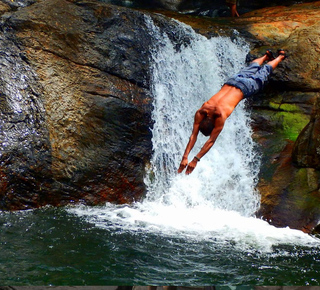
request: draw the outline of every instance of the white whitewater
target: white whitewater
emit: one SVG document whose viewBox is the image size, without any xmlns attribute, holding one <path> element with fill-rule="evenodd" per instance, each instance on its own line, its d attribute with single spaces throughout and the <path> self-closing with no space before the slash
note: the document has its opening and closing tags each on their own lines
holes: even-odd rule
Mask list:
<svg viewBox="0 0 320 290">
<path fill-rule="evenodd" d="M 185 27 L 192 37 L 193 41 L 188 47 L 182 47 L 178 54 L 166 35 L 162 35 L 153 27 L 156 42 L 160 48 L 154 55 L 153 80 L 153 93 L 155 97 L 153 116 L 155 122 L 153 130 L 153 144 L 154 154 L 152 160 L 152 178 L 146 180 L 149 190 L 148 200 L 156 200 L 171 204 L 192 207 L 199 205 L 204 205 L 227 210 L 234 210 L 246 216 L 252 215 L 259 206 L 259 196 L 254 191 L 255 184 L 259 166 L 259 160 L 255 153 L 251 135 L 250 120 L 242 102 L 227 121 L 225 128 L 217 140 L 216 144 L 198 164 L 194 172 L 188 178 L 184 174 L 178 177 L 176 173 L 192 129 L 195 111 L 208 99 L 221 88 L 227 77 L 237 72 L 244 64 L 245 57 L 248 51 L 248 46 L 244 41 L 233 42 L 226 38 L 216 38 L 209 40 L 195 33 L 190 28 Z M 197 154 L 207 138 L 199 134 L 198 141 L 190 155 L 190 160 Z"/>
<path fill-rule="evenodd" d="M 299 231 L 287 229 L 278 229 L 253 216 L 259 205 L 260 196 L 255 190 L 260 162 L 255 150 L 255 145 L 251 137 L 250 117 L 245 107 L 245 101 L 241 102 L 227 121 L 224 129 L 214 146 L 204 157 L 191 175 L 177 174 L 177 170 L 190 135 L 195 111 L 209 98 L 220 89 L 227 77 L 238 71 L 244 65 L 245 57 L 250 47 L 240 38 L 235 41 L 222 37 L 208 39 L 195 33 L 190 27 L 181 24 L 181 33 L 188 34 L 192 40 L 189 45 L 183 45 L 177 50 L 166 34 L 162 34 L 147 17 L 147 22 L 155 44 L 153 55 L 152 82 L 152 90 L 154 98 L 153 156 L 148 174 L 144 180 L 149 191 L 144 201 L 130 206 L 118 206 L 107 204 L 103 207 L 78 207 L 70 210 L 100 227 L 149 232 L 192 239 L 213 241 L 221 243 L 233 241 L 239 249 L 251 248 L 268 251 L 276 244 L 314 245 L 317 240 Z M 207 138 L 199 136 L 196 146 L 190 155 L 190 160 L 199 150 Z"/>
</svg>

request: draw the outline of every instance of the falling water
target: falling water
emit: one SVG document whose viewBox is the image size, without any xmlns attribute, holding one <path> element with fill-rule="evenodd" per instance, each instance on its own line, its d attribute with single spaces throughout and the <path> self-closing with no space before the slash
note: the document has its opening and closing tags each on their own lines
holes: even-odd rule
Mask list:
<svg viewBox="0 0 320 290">
<path fill-rule="evenodd" d="M 79 207 L 70 211 L 86 218 L 90 222 L 101 228 L 137 232 L 184 237 L 188 239 L 219 241 L 219 243 L 232 242 L 240 249 L 256 248 L 267 252 L 276 244 L 301 244 L 315 243 L 314 239 L 298 231 L 274 228 L 265 222 L 254 217 L 254 213 L 259 207 L 259 194 L 255 189 L 260 162 L 255 150 L 255 145 L 251 137 L 250 115 L 246 109 L 246 100 L 241 102 L 228 119 L 223 130 L 212 149 L 204 156 L 191 175 L 176 174 L 192 129 L 195 111 L 208 99 L 219 90 L 228 77 L 245 65 L 245 57 L 249 50 L 248 44 L 238 36 L 234 41 L 222 36 L 209 39 L 197 34 L 188 26 L 180 24 L 181 33 L 188 35 L 189 41 L 178 46 L 171 42 L 168 36 L 154 25 L 150 18 L 145 18 L 155 43 L 152 54 L 152 91 L 154 98 L 153 125 L 153 155 L 145 182 L 149 192 L 144 201 L 128 206 L 120 206 L 108 204 L 101 208 Z M 190 154 L 190 160 L 199 150 L 207 139 L 199 136 L 196 146 Z"/>
<path fill-rule="evenodd" d="M 245 109 L 245 101 L 240 104 L 227 122 L 213 149 L 198 163 L 197 167 L 190 177 L 178 176 L 176 172 L 192 129 L 195 111 L 208 99 L 221 88 L 227 77 L 237 72 L 244 64 L 245 57 L 249 49 L 248 45 L 240 39 L 233 41 L 225 37 L 219 37 L 208 40 L 185 26 L 193 41 L 186 47 L 182 46 L 178 52 L 167 36 L 162 34 L 153 26 L 155 42 L 162 49 L 157 49 L 153 56 L 153 95 L 155 96 L 153 118 L 155 122 L 153 130 L 153 144 L 154 154 L 152 159 L 151 178 L 145 179 L 149 189 L 148 199 L 162 201 L 168 204 L 174 204 L 181 203 L 187 207 L 203 204 L 226 210 L 234 210 L 246 216 L 252 215 L 259 206 L 259 197 L 254 189 L 256 182 L 259 165 L 259 159 L 254 150 L 254 144 L 251 137 L 250 118 Z M 190 154 L 190 159 L 199 152 L 206 139 L 200 135 L 194 149 Z"/>
</svg>

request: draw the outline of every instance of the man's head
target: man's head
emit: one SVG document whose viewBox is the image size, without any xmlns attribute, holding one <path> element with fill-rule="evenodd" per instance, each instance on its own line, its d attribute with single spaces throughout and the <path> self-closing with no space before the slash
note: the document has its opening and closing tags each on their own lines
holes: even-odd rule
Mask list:
<svg viewBox="0 0 320 290">
<path fill-rule="evenodd" d="M 214 121 L 213 119 L 206 116 L 200 123 L 199 128 L 200 132 L 205 136 L 209 136 L 214 128 Z"/>
</svg>

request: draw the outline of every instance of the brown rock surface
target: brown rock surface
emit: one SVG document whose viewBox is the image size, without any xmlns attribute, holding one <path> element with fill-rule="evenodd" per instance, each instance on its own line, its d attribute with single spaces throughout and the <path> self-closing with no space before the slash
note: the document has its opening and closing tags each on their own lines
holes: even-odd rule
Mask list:
<svg viewBox="0 0 320 290">
<path fill-rule="evenodd" d="M 255 127 L 255 137 L 262 146 L 264 154 L 263 164 L 261 170 L 259 188 L 262 195 L 262 206 L 258 214 L 277 226 L 287 226 L 309 232 L 316 226 L 320 218 L 319 165 L 319 142 L 318 133 L 320 129 L 318 120 L 319 112 L 319 100 L 320 78 L 319 70 L 320 62 L 320 42 L 319 37 L 320 25 L 320 2 L 314 2 L 287 7 L 267 8 L 246 14 L 241 22 L 241 27 L 257 39 L 258 43 L 252 51 L 259 51 L 262 47 L 283 48 L 287 51 L 289 56 L 276 71 L 270 89 L 265 92 L 263 101 L 259 100 L 254 104 L 255 110 L 253 114 L 256 121 L 260 119 L 267 120 L 267 132 L 262 130 L 261 126 Z M 269 120 L 274 120 L 277 114 L 279 122 L 274 123 Z M 296 132 L 288 132 L 294 128 Z M 241 20 L 236 19 L 235 24 Z"/>
<path fill-rule="evenodd" d="M 20 147 L 19 141 L 9 153 L 1 172 L 3 179 L 1 184 L 2 208 L 15 209 L 41 206 L 47 204 L 57 205 L 80 201 L 90 204 L 95 204 L 110 201 L 121 203 L 130 203 L 144 195 L 144 168 L 150 157 L 151 151 L 150 117 L 151 101 L 148 86 L 148 76 L 149 72 L 148 57 L 150 38 L 144 26 L 143 13 L 92 2 L 84 5 L 62 0 L 40 1 L 6 16 L 6 35 L 22 49 L 24 57 L 20 66 L 28 65 L 28 71 L 33 70 L 37 76 L 38 98 L 44 110 L 43 120 L 39 126 L 46 128 L 48 135 L 39 138 L 48 141 L 47 156 L 39 156 L 46 165 L 46 183 L 38 183 L 39 179 L 31 173 L 22 178 L 18 172 L 16 159 L 19 158 L 20 169 L 28 173 L 30 153 L 26 152 L 22 159 L 15 153 Z M 21 191 L 17 184 L 23 185 L 22 191 L 28 189 L 29 195 Z M 10 91 L 3 102 L 10 102 Z M 17 180 L 12 179 L 12 175 L 17 176 Z"/>
</svg>

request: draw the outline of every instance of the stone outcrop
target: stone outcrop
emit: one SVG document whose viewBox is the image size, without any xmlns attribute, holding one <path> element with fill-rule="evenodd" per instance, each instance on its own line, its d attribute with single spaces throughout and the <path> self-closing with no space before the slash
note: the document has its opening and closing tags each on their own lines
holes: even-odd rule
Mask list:
<svg viewBox="0 0 320 290">
<path fill-rule="evenodd" d="M 120 0 L 109 0 L 109 3 L 123 6 L 131 8 L 143 8 L 154 9 L 165 11 L 171 11 L 180 12 L 186 14 L 199 15 L 203 16 L 216 17 L 231 17 L 230 9 L 227 4 L 225 0 L 214 0 L 216 1 L 208 0 L 136 0 L 132 1 Z M 293 5 L 298 3 L 313 2 L 306 0 L 301 1 L 289 0 L 260 0 L 256 1 L 244 0 L 237 0 L 237 9 L 241 16 L 249 11 L 250 11 L 266 7 L 281 6 L 288 6 Z"/>
<path fill-rule="evenodd" d="M 32 70 L 38 77 L 28 85 L 35 91 L 17 101 L 22 110 L 5 112 L 8 126 L 15 124 L 15 119 L 27 114 L 31 116 L 35 111 L 26 107 L 22 107 L 22 103 L 35 99 L 40 103 L 33 108 L 41 113 L 42 120 L 35 125 L 45 128 L 45 132 L 35 132 L 44 143 L 35 153 L 24 150 L 21 143 L 16 142 L 14 148 L 1 155 L 1 209 L 17 209 L 34 207 L 50 204 L 58 205 L 81 201 L 90 204 L 95 204 L 110 201 L 121 203 L 133 202 L 144 194 L 144 169 L 150 158 L 151 150 L 150 114 L 151 110 L 151 101 L 148 87 L 149 77 L 149 50 L 150 40 L 142 13 L 93 2 L 77 3 L 72 1 L 52 0 L 39 2 L 4 16 L 4 35 L 20 50 L 10 62 L 19 61 L 28 73 Z M 2 106 L 10 106 L 10 91 L 2 96 Z M 39 178 L 33 172 L 42 169 L 44 182 L 39 182 Z M 17 130 L 12 132 L 19 141 L 21 131 Z M 2 91 L 5 92 L 4 86 L 11 80 L 2 83 Z M 35 164 L 28 164 L 28 160 L 34 160 Z M 47 155 L 39 155 L 43 150 Z M 23 73 L 18 78 L 26 77 Z M 6 135 L 1 141 L 6 141 Z"/>
<path fill-rule="evenodd" d="M 295 143 L 293 150 L 293 161 L 298 167 L 305 168 L 311 168 L 319 170 L 320 168 L 320 107 L 320 93 L 318 93 L 318 97 L 315 103 L 313 112 L 312 112 L 310 121 L 300 134 Z"/>
<path fill-rule="evenodd" d="M 289 56 L 276 71 L 269 87 L 263 95 L 255 100 L 253 114 L 256 140 L 260 143 L 263 155 L 259 186 L 262 197 L 262 205 L 258 215 L 278 226 L 287 226 L 309 232 L 316 226 L 320 218 L 319 165 L 319 141 L 318 132 L 320 128 L 318 123 L 319 113 L 319 92 L 320 88 L 319 61 L 320 44 L 319 35 L 319 20 L 320 2 L 314 2 L 287 7 L 283 9 L 267 8 L 247 14 L 241 21 L 241 29 L 255 39 L 252 52 L 257 52 L 266 47 L 276 50 L 276 47 L 285 49 Z"/>
</svg>

